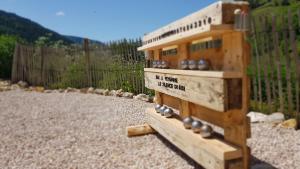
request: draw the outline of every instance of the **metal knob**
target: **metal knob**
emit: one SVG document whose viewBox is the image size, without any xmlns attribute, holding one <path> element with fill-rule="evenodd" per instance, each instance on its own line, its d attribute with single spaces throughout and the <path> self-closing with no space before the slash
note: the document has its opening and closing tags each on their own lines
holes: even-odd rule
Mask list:
<svg viewBox="0 0 300 169">
<path fill-rule="evenodd" d="M 208 138 L 212 136 L 213 132 L 214 132 L 212 127 L 208 125 L 203 125 L 201 128 L 201 133 L 200 133 L 203 138 Z"/>
<path fill-rule="evenodd" d="M 194 120 L 193 119 L 192 117 L 187 117 L 183 119 L 183 123 L 185 128 L 187 129 L 191 129 L 192 128 L 192 124 Z"/>
<path fill-rule="evenodd" d="M 209 62 L 207 60 L 201 59 L 200 61 L 199 59 L 198 65 L 198 69 L 201 70 L 209 70 Z"/>
<path fill-rule="evenodd" d="M 170 108 L 168 108 L 164 110 L 164 115 L 166 118 L 170 118 L 174 115 L 174 111 Z"/>
<path fill-rule="evenodd" d="M 201 128 L 203 124 L 202 123 L 202 122 L 196 120 L 196 122 L 195 120 L 192 124 L 192 129 L 194 133 L 200 133 L 201 132 Z"/>
<path fill-rule="evenodd" d="M 196 70 L 198 67 L 197 66 L 197 62 L 194 60 L 189 60 L 188 63 L 188 68 L 192 70 Z"/>
<path fill-rule="evenodd" d="M 161 68 L 164 69 L 168 69 L 169 67 L 169 63 L 166 61 L 161 61 Z"/>
<path fill-rule="evenodd" d="M 163 107 L 159 104 L 155 105 L 155 111 L 158 113 L 160 113 L 160 108 Z"/>
<path fill-rule="evenodd" d="M 162 116 L 164 116 L 164 112 L 166 108 L 167 110 L 167 107 L 165 106 L 161 106 L 161 109 L 160 107 L 159 111 Z"/>
<path fill-rule="evenodd" d="M 184 70 L 185 70 L 189 69 L 188 64 L 188 60 L 182 60 L 180 64 L 180 68 Z"/>
</svg>

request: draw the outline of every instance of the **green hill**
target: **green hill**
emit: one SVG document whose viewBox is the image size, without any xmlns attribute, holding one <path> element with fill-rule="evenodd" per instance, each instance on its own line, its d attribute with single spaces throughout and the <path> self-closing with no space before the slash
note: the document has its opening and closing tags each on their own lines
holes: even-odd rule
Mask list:
<svg viewBox="0 0 300 169">
<path fill-rule="evenodd" d="M 26 18 L 24 18 L 13 13 L 11 13 L 0 10 L 0 35 L 11 35 L 17 37 L 19 37 L 30 43 L 34 43 L 39 37 L 44 36 L 51 34 L 50 39 L 50 41 L 57 41 L 62 40 L 64 43 L 69 44 L 73 43 L 80 44 L 82 43 L 83 39 L 84 38 L 73 36 L 68 36 L 62 35 L 56 32 L 46 28 L 37 23 Z M 91 40 L 91 43 L 99 44 L 103 44 L 102 42 L 94 40 Z"/>
<path fill-rule="evenodd" d="M 62 35 L 59 34 L 42 26 L 37 23 L 25 18 L 19 16 L 15 14 L 6 12 L 0 10 L 0 34 L 3 34 L 16 36 L 20 37 L 30 43 L 32 43 L 40 37 L 48 34 L 52 34 L 51 39 L 49 40 L 54 41 L 63 40 L 63 41 L 68 44 L 73 42 L 72 41 Z"/>
</svg>

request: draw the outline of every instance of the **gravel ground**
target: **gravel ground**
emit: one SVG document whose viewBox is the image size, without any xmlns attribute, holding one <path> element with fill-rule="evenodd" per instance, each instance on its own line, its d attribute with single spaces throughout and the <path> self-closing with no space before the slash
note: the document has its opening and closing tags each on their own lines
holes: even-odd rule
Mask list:
<svg viewBox="0 0 300 169">
<path fill-rule="evenodd" d="M 201 168 L 197 164 L 165 140 L 160 135 L 149 135 L 141 137 L 129 138 L 126 137 L 125 128 L 130 125 L 141 124 L 144 122 L 144 108 L 153 106 L 152 104 L 130 99 L 112 97 L 87 94 L 74 93 L 62 94 L 56 93 L 46 94 L 33 92 L 13 91 L 9 92 L 0 92 L 0 168 L 35 169 L 50 168 L 76 169 L 74 168 L 85 169 L 93 168 L 106 169 L 125 169 L 129 168 L 140 169 L 146 168 L 153 169 L 190 169 Z M 252 129 L 252 138 L 249 142 L 254 156 L 253 164 L 258 168 L 265 169 L 266 166 L 272 168 L 276 167 L 286 169 L 299 169 L 300 149 L 300 132 L 275 128 L 264 124 L 255 124 Z"/>
</svg>

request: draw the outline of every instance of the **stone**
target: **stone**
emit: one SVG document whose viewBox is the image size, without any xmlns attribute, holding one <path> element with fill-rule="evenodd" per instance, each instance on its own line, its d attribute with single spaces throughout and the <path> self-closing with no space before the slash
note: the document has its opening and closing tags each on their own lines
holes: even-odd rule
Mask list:
<svg viewBox="0 0 300 169">
<path fill-rule="evenodd" d="M 109 90 L 107 89 L 96 89 L 94 92 L 95 94 L 102 95 L 106 96 L 109 95 Z"/>
<path fill-rule="evenodd" d="M 88 88 L 87 93 L 93 94 L 95 90 L 93 87 L 89 87 L 91 88 Z"/>
<path fill-rule="evenodd" d="M 35 86 L 35 91 L 38 92 L 44 93 L 43 92 L 45 91 L 44 87 L 38 86 L 36 88 Z"/>
<path fill-rule="evenodd" d="M 133 98 L 134 94 L 129 92 L 124 92 L 122 96 L 122 97 L 129 98 Z"/>
<path fill-rule="evenodd" d="M 281 123 L 280 125 L 282 128 L 291 129 L 297 129 L 297 120 L 295 119 L 290 119 L 288 120 L 287 120 Z"/>
<path fill-rule="evenodd" d="M 250 112 L 250 114 L 249 112 L 247 116 L 250 118 L 251 123 L 255 123 L 264 122 L 266 121 L 267 115 L 263 114 L 264 113 L 254 112 Z"/>
<path fill-rule="evenodd" d="M 150 102 L 150 97 L 148 95 L 144 94 L 139 94 L 133 97 L 133 98 L 137 100 L 142 100 L 143 101 Z"/>
<path fill-rule="evenodd" d="M 111 90 L 109 93 L 110 96 L 121 97 L 122 97 L 123 93 L 123 90 L 121 89 L 117 90 Z"/>
<path fill-rule="evenodd" d="M 45 90 L 44 93 L 52 93 L 52 90 Z"/>
<path fill-rule="evenodd" d="M 21 88 L 19 85 L 15 84 L 14 84 L 10 86 L 10 89 L 13 90 L 17 90 Z"/>
<path fill-rule="evenodd" d="M 66 91 L 63 89 L 58 89 L 57 91 L 60 93 L 64 93 Z"/>
<path fill-rule="evenodd" d="M 77 90 L 77 89 L 69 87 L 68 87 L 65 92 L 69 93 L 72 92 L 76 92 Z"/>
<path fill-rule="evenodd" d="M 17 84 L 22 88 L 27 88 L 28 87 L 28 83 L 23 81 L 19 81 Z"/>
<path fill-rule="evenodd" d="M 280 123 L 284 121 L 285 119 L 284 114 L 279 112 L 275 113 L 274 113 L 266 117 L 266 122 L 271 123 Z"/>
<path fill-rule="evenodd" d="M 84 88 L 80 89 L 81 94 L 82 93 L 85 93 L 86 94 L 88 90 L 87 88 Z"/>
</svg>

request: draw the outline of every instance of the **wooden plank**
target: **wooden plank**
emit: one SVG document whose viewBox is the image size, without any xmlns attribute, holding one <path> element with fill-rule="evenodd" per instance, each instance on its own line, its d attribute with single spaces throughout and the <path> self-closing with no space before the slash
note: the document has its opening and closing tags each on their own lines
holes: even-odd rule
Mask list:
<svg viewBox="0 0 300 169">
<path fill-rule="evenodd" d="M 225 102 L 225 98 L 228 96 L 225 96 L 225 80 L 217 78 L 211 78 L 192 76 L 180 75 L 157 73 L 149 72 L 145 72 L 145 85 L 149 88 L 178 98 L 198 104 L 202 105 L 209 108 L 219 111 L 224 112 L 226 107 Z"/>
<path fill-rule="evenodd" d="M 230 160 L 239 158 L 243 155 L 239 148 L 232 146 L 219 139 L 215 138 L 207 139 L 202 138 L 199 134 L 195 134 L 190 130 L 186 130 L 183 126 L 182 122 L 176 119 L 167 119 L 156 113 L 154 109 L 147 109 L 146 113 L 148 120 L 148 124 L 168 140 L 184 152 L 193 159 L 204 167 L 208 169 L 225 169 L 225 164 L 226 160 Z"/>
<path fill-rule="evenodd" d="M 214 71 L 201 71 L 187 70 L 169 69 L 159 69 L 149 68 L 145 68 L 144 71 L 147 72 L 160 73 L 167 74 L 180 75 L 195 76 L 200 77 L 217 78 L 228 79 L 241 78 L 242 76 L 243 75 L 239 72 L 232 72 Z"/>
<path fill-rule="evenodd" d="M 254 53 L 256 64 L 255 62 L 256 66 L 256 73 L 258 77 L 258 91 L 259 105 L 260 110 L 262 107 L 262 101 L 263 103 L 262 96 L 262 87 L 261 72 L 261 68 L 260 57 L 258 48 L 257 37 L 258 36 L 255 31 L 256 27 L 255 25 L 255 21 L 253 21 L 251 25 L 252 27 L 254 39 L 254 47 L 255 55 Z"/>
<path fill-rule="evenodd" d="M 126 132 L 128 137 L 132 137 L 144 135 L 155 133 L 155 130 L 148 124 L 143 124 L 145 125 L 130 126 L 126 128 Z"/>
<path fill-rule="evenodd" d="M 180 36 L 180 38 L 177 36 L 172 36 L 169 38 L 164 39 L 158 42 L 142 46 L 143 47 L 138 48 L 139 51 L 152 50 L 153 50 L 170 46 L 183 43 L 189 42 L 196 39 L 204 38 L 214 36 L 218 36 L 223 34 L 232 32 L 233 30 L 233 26 L 224 24 L 225 25 L 210 25 L 208 26 L 204 29 L 196 29 L 192 31 L 187 32 L 184 36 Z"/>
</svg>

